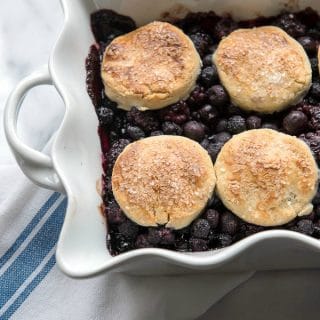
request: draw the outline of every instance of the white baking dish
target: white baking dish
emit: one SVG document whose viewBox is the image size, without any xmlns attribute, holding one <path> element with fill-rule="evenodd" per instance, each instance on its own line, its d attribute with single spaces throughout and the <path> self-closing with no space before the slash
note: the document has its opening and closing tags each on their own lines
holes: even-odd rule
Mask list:
<svg viewBox="0 0 320 320">
<path fill-rule="evenodd" d="M 162 274 L 192 272 L 220 272 L 218 271 L 306 268 L 320 267 L 320 241 L 298 233 L 276 230 L 263 232 L 249 237 L 224 249 L 199 253 L 182 253 L 159 249 L 139 249 L 112 258 L 106 248 L 106 226 L 99 210 L 101 200 L 97 190 L 102 171 L 101 166 L 101 154 L 97 131 L 98 122 L 91 102 L 86 92 L 85 77 L 85 60 L 89 47 L 94 41 L 91 31 L 89 17 L 91 12 L 103 8 L 113 9 L 120 13 L 131 15 L 139 25 L 158 18 L 165 12 L 169 12 L 173 15 L 183 15 L 188 11 L 213 10 L 218 13 L 229 12 L 236 18 L 250 18 L 261 14 L 268 15 L 275 14 L 285 7 L 295 10 L 310 6 L 320 11 L 320 2 L 316 0 L 287 1 L 219 0 L 160 1 L 138 0 L 123 1 L 117 0 L 62 0 L 65 17 L 64 27 L 50 58 L 48 66 L 21 81 L 8 99 L 5 115 L 5 128 L 8 141 L 21 168 L 28 177 L 40 186 L 66 193 L 68 197 L 68 206 L 64 224 L 59 239 L 56 255 L 58 265 L 68 275 L 74 277 L 87 277 L 106 271 L 122 271 L 140 274 Z M 50 157 L 32 149 L 22 143 L 16 133 L 16 125 L 17 117 L 23 97 L 30 88 L 43 84 L 53 84 L 65 102 L 66 112 L 61 126 L 56 135 Z"/>
</svg>

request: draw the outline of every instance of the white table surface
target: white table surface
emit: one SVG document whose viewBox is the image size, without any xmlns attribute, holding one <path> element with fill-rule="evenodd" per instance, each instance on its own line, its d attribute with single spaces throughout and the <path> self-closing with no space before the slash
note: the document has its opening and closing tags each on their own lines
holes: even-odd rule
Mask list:
<svg viewBox="0 0 320 320">
<path fill-rule="evenodd" d="M 6 98 L 14 86 L 19 80 L 47 62 L 51 50 L 57 37 L 63 22 L 63 14 L 58 0 L 45 1 L 41 0 L 2 0 L 0 4 L 0 122 L 2 127 L 2 114 Z M 257 273 L 253 278 L 236 289 L 225 297 L 200 318 L 201 320 L 218 319 L 279 319 L 316 319 L 320 317 L 320 271 L 301 271 L 291 272 L 279 272 Z M 20 133 L 24 140 L 32 146 L 41 149 L 52 134 L 58 127 L 63 115 L 63 106 L 61 100 L 51 87 L 33 89 L 23 106 L 24 121 L 19 123 Z M 11 166 L 17 166 L 6 144 L 3 130 L 0 130 L 0 165 Z"/>
</svg>

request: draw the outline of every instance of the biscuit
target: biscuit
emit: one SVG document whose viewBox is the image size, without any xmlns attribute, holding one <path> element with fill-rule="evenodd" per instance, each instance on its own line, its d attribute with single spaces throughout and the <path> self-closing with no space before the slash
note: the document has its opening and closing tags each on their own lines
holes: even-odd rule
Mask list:
<svg viewBox="0 0 320 320">
<path fill-rule="evenodd" d="M 192 140 L 184 137 L 164 135 L 146 138 L 135 142 L 128 145 L 119 156 L 114 166 L 112 174 L 112 188 L 115 199 L 128 218 L 142 226 L 150 226 L 165 225 L 170 228 L 179 229 L 189 225 L 201 212 L 213 194 L 216 180 L 213 165 L 209 155 L 199 144 Z"/>
<path fill-rule="evenodd" d="M 186 98 L 194 88 L 196 81 L 201 69 L 201 60 L 192 42 L 189 37 L 176 27 L 168 23 L 155 21 L 139 28 L 125 35 L 115 38 L 107 47 L 104 53 L 101 70 L 101 74 L 104 85 L 106 95 L 112 100 L 118 103 L 118 107 L 126 110 L 130 110 L 134 106 L 141 110 L 155 109 L 159 109 Z"/>
<path fill-rule="evenodd" d="M 269 129 L 258 129 L 244 132 L 235 136 L 224 145 L 217 158 L 215 169 L 217 179 L 216 186 L 218 195 L 226 207 L 239 217 L 247 222 L 262 226 L 276 226 L 284 224 L 299 216 L 309 214 L 312 210 L 311 202 L 317 190 L 318 174 L 317 165 L 308 146 L 298 138 Z"/>
<path fill-rule="evenodd" d="M 222 40 L 219 45 L 213 56 L 213 61 L 217 68 L 221 82 L 228 92 L 233 103 L 244 110 L 252 110 L 263 113 L 271 113 L 282 110 L 289 106 L 297 103 L 302 99 L 309 89 L 311 85 L 312 72 L 309 60 L 303 48 L 299 43 L 280 28 L 272 26 L 266 26 L 250 29 L 238 29 Z"/>
</svg>

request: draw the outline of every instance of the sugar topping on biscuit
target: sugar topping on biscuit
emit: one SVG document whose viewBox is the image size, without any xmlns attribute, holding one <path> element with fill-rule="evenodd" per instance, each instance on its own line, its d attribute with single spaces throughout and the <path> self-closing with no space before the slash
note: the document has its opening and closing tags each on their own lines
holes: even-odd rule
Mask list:
<svg viewBox="0 0 320 320">
<path fill-rule="evenodd" d="M 212 162 L 207 152 L 198 143 L 185 137 L 173 136 L 156 136 L 137 141 L 128 145 L 119 156 L 114 166 L 112 177 L 112 187 L 115 199 L 128 217 L 141 226 L 152 226 L 163 225 L 176 229 L 182 228 L 190 224 L 201 212 L 213 194 L 216 179 Z"/>
<path fill-rule="evenodd" d="M 118 103 L 118 107 L 126 110 L 130 110 L 134 106 L 141 110 L 155 109 L 159 109 L 169 105 L 187 97 L 194 87 L 201 68 L 201 60 L 190 38 L 186 35 L 178 28 L 168 23 L 155 21 L 122 36 L 117 37 L 109 44 L 105 50 L 102 63 L 101 74 L 104 85 L 105 91 L 108 97 Z"/>
</svg>

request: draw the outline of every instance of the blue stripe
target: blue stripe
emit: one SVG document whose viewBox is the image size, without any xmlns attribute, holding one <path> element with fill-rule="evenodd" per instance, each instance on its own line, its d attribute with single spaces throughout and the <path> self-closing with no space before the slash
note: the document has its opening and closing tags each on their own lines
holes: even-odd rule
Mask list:
<svg viewBox="0 0 320 320">
<path fill-rule="evenodd" d="M 44 278 L 52 268 L 54 266 L 55 262 L 55 255 L 53 255 L 40 272 L 24 290 L 20 295 L 6 311 L 1 317 L 1 320 L 6 320 L 10 318 L 13 314 L 21 305 L 27 298 L 30 294 L 38 285 Z"/>
<path fill-rule="evenodd" d="M 14 243 L 5 253 L 0 259 L 0 268 L 4 267 L 3 266 L 12 256 L 17 250 L 29 235 L 42 218 L 59 197 L 61 193 L 55 192 L 50 197 L 40 209 L 36 214 L 31 221 L 25 228 L 19 236 Z"/>
<path fill-rule="evenodd" d="M 65 198 L 48 219 L 36 235 L 30 242 L 24 250 L 14 261 L 0 278 L 0 310 L 5 303 L 9 300 L 16 291 L 39 265 L 47 255 L 57 242 L 63 221 L 67 204 L 67 198 Z"/>
</svg>

